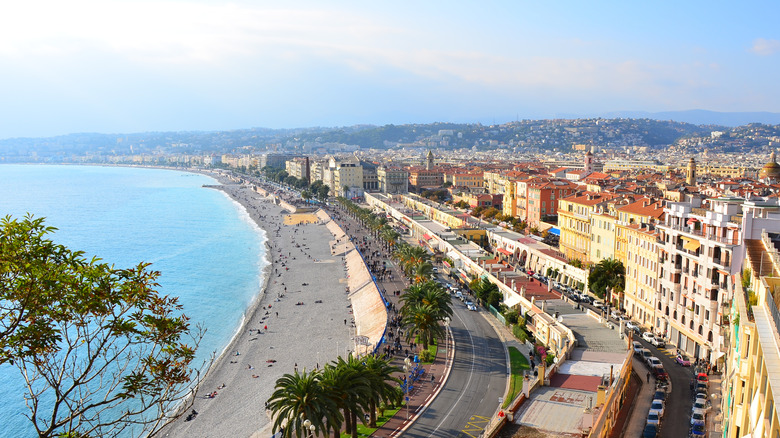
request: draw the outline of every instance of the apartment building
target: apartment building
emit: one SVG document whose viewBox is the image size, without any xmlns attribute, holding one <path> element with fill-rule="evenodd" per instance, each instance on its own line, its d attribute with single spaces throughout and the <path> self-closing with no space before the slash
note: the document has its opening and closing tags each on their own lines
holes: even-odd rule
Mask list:
<svg viewBox="0 0 780 438">
<path fill-rule="evenodd" d="M 763 232 L 759 239 L 745 239 L 746 249 L 745 267 L 751 270 L 750 285 L 744 290 L 740 281 L 735 282 L 734 298 L 726 316 L 730 322 L 723 364 L 719 367 L 725 376 L 721 393 L 714 401 L 721 400 L 723 438 L 760 437 L 780 437 L 780 419 L 778 415 L 777 401 L 780 397 L 780 347 L 777 340 L 780 336 L 780 296 L 776 291 L 780 290 L 780 255 L 777 250 L 780 245 L 780 234 Z"/>
<path fill-rule="evenodd" d="M 740 198 L 722 198 L 704 199 L 689 195 L 685 202 L 669 204 L 665 210 L 666 215 L 665 222 L 658 227 L 662 234 L 661 258 L 663 262 L 658 306 L 662 314 L 659 330 L 666 333 L 671 342 L 695 357 L 702 358 L 714 363 L 724 350 L 724 339 L 728 331 L 727 310 L 732 299 L 734 282 L 740 276 L 746 241 L 757 238 L 763 232 L 780 232 L 780 208 L 777 198 L 744 200 Z"/>
<path fill-rule="evenodd" d="M 323 182 L 329 185 L 333 193 L 348 197 L 353 196 L 361 196 L 363 192 L 363 170 L 358 159 L 354 156 L 350 156 L 345 158 L 340 158 L 330 157 L 328 163 L 328 167 L 330 178 L 325 177 L 328 181 L 323 180 Z"/>
<path fill-rule="evenodd" d="M 377 178 L 379 191 L 386 194 L 399 194 L 408 193 L 409 187 L 409 173 L 405 170 L 395 167 L 378 166 L 377 171 Z"/>
<path fill-rule="evenodd" d="M 575 259 L 587 264 L 589 260 L 591 241 L 591 215 L 609 210 L 607 203 L 618 195 L 603 193 L 597 193 L 587 192 L 563 198 L 558 201 L 558 223 L 561 235 L 559 242 L 560 250 L 567 259 Z"/>
<path fill-rule="evenodd" d="M 576 184 L 563 180 L 549 180 L 545 181 L 534 182 L 527 185 L 527 191 L 526 220 L 530 226 L 537 226 L 549 216 L 557 215 L 557 201 L 565 197 L 576 193 L 578 188 Z"/>
<path fill-rule="evenodd" d="M 591 244 L 589 256 L 591 263 L 596 264 L 603 260 L 611 258 L 615 258 L 616 238 L 616 226 L 617 218 L 615 214 L 607 212 L 591 214 Z"/>
<path fill-rule="evenodd" d="M 304 179 L 308 181 L 310 180 L 310 174 L 309 157 L 297 157 L 290 160 L 286 161 L 285 165 L 285 169 L 289 175 L 299 179 Z"/>
<path fill-rule="evenodd" d="M 653 330 L 657 324 L 656 298 L 659 281 L 660 266 L 659 259 L 660 234 L 652 224 L 641 224 L 633 223 L 622 228 L 627 240 L 628 247 L 627 256 L 624 261 L 626 283 L 622 301 L 622 307 L 630 318 L 646 328 Z"/>
</svg>

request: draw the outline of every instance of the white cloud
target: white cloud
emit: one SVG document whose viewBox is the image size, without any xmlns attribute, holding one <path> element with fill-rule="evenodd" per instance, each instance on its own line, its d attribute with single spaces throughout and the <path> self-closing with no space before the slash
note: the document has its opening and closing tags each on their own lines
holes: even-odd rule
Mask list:
<svg viewBox="0 0 780 438">
<path fill-rule="evenodd" d="M 766 56 L 772 55 L 780 51 L 780 40 L 770 39 L 758 38 L 753 41 L 753 45 L 749 50 L 757 55 Z"/>
</svg>

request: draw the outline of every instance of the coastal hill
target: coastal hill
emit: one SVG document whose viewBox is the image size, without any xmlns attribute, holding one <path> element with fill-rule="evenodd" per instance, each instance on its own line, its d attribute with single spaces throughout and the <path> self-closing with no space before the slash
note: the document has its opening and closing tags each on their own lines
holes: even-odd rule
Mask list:
<svg viewBox="0 0 780 438">
<path fill-rule="evenodd" d="M 448 150 L 460 149 L 483 150 L 505 149 L 517 153 L 544 153 L 548 151 L 571 151 L 575 145 L 593 146 L 603 149 L 638 147 L 665 149 L 672 145 L 705 145 L 708 150 L 718 152 L 741 152 L 765 149 L 780 138 L 780 126 L 755 123 L 733 127 L 716 124 L 696 124 L 649 118 L 588 118 L 573 119 L 519 120 L 497 125 L 484 125 L 477 123 L 437 123 L 375 126 L 361 125 L 334 128 L 320 127 L 293 129 L 256 128 L 221 131 L 156 132 L 121 134 L 82 133 L 43 138 L 16 138 L 0 140 L 0 163 L 27 162 L 101 162 L 112 156 L 145 155 L 159 156 L 182 154 L 244 154 L 271 151 L 284 151 L 296 153 L 315 153 L 364 149 L 426 148 Z"/>
</svg>

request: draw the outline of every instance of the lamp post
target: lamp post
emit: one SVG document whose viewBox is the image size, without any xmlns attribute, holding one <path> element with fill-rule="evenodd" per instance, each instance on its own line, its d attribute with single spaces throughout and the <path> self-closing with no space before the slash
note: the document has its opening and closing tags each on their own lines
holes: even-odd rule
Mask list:
<svg viewBox="0 0 780 438">
<path fill-rule="evenodd" d="M 315 425 L 313 425 L 311 421 L 307 419 L 306 418 L 303 422 L 303 430 L 306 437 L 313 437 L 316 431 L 316 429 Z"/>
<path fill-rule="evenodd" d="M 411 378 L 409 378 L 409 372 L 411 371 L 412 367 L 410 359 L 407 356 L 404 360 L 404 364 L 403 369 L 405 374 L 406 380 L 405 391 L 406 397 L 405 395 L 406 407 L 406 420 L 409 421 L 409 406 L 410 402 L 409 393 L 411 382 Z"/>
</svg>

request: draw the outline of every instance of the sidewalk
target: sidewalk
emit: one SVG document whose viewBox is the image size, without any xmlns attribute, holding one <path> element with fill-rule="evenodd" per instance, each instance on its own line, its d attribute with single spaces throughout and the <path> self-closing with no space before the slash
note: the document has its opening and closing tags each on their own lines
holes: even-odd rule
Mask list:
<svg viewBox="0 0 780 438">
<path fill-rule="evenodd" d="M 621 416 L 625 414 L 628 418 L 628 422 L 619 434 L 611 436 L 616 437 L 620 436 L 627 437 L 641 437 L 646 423 L 646 419 L 650 409 L 655 391 L 655 379 L 651 378 L 649 384 L 643 378 L 649 371 L 645 364 L 633 356 L 632 361 L 633 370 L 632 377 L 632 381 L 637 380 L 633 376 L 638 376 L 639 387 L 634 401 L 630 408 L 621 411 Z"/>
<path fill-rule="evenodd" d="M 436 358 L 432 364 L 423 366 L 425 371 L 422 377 L 412 385 L 414 389 L 409 395 L 408 408 L 409 421 L 407 418 L 407 407 L 404 407 L 382 427 L 376 430 L 372 436 L 385 438 L 398 436 L 415 421 L 416 417 L 422 414 L 427 406 L 445 383 L 451 366 L 451 361 L 454 350 L 452 343 L 452 338 L 449 334 L 438 350 Z M 367 250 L 363 252 L 364 260 L 368 263 L 380 261 L 392 275 L 393 280 L 389 280 L 390 275 L 378 276 L 376 282 L 385 299 L 397 309 L 401 307 L 400 299 L 403 292 L 409 285 L 404 276 L 385 249 L 381 239 L 376 238 L 363 226 L 342 209 L 330 209 L 329 213 L 342 227 L 358 248 L 365 240 L 369 244 L 365 245 Z M 404 364 L 405 351 L 410 351 L 412 358 L 417 352 L 411 348 L 402 336 L 400 352 L 395 353 L 392 357 L 391 365 L 402 368 Z M 387 331 L 396 328 L 392 325 L 392 321 L 398 314 L 389 307 Z M 371 251 L 378 251 L 379 255 L 372 255 Z M 396 295 L 394 291 L 400 291 L 401 295 Z M 396 377 L 403 378 L 403 372 Z M 431 374 L 435 380 L 431 383 Z"/>
</svg>

